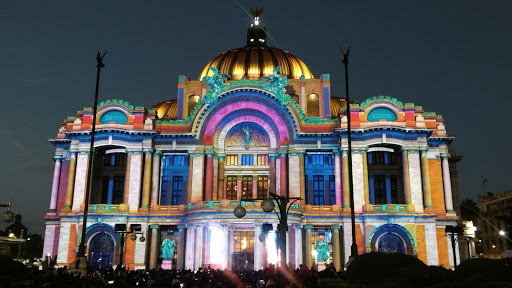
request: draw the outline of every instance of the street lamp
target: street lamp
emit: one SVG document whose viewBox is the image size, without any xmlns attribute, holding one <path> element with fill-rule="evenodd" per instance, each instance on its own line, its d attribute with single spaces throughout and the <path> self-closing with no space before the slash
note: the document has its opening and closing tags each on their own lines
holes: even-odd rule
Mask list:
<svg viewBox="0 0 512 288">
<path fill-rule="evenodd" d="M 133 241 L 137 240 L 137 235 L 141 235 L 139 238 L 140 243 L 145 241 L 145 237 L 143 236 L 143 232 L 141 232 L 141 225 L 139 224 L 134 224 L 130 225 L 130 230 L 127 230 L 127 225 L 125 224 L 115 224 L 115 230 L 120 236 L 120 252 L 119 267 L 122 267 L 123 263 L 124 251 L 124 247 L 125 241 L 129 235 L 131 237 L 129 238 Z"/>
<path fill-rule="evenodd" d="M 279 231 L 278 241 L 279 245 L 281 267 L 284 267 L 286 260 L 286 236 L 288 217 L 289 209 L 296 201 L 300 200 L 300 197 L 290 197 L 278 195 L 269 191 L 269 195 L 274 199 L 269 198 L 265 199 L 246 199 L 249 201 L 262 200 L 261 204 L 261 208 L 264 212 L 268 213 L 274 211 L 279 219 L 278 231 Z M 246 214 L 246 210 L 241 204 L 242 200 L 240 200 L 240 203 L 234 210 L 234 215 L 238 218 L 243 218 Z M 277 204 L 278 211 L 275 210 L 276 204 Z"/>
<path fill-rule="evenodd" d="M 445 231 L 450 240 L 451 240 L 453 257 L 454 263 L 454 271 L 457 267 L 456 248 L 456 243 L 461 235 L 463 234 L 463 227 L 459 226 L 445 226 Z"/>
<path fill-rule="evenodd" d="M 11 202 L 8 202 L 8 204 L 0 204 L 0 207 L 8 207 L 8 211 L 7 211 L 2 215 L 2 219 L 3 221 L 8 223 L 13 221 L 15 217 L 14 213 L 12 212 L 11 211 Z"/>
</svg>

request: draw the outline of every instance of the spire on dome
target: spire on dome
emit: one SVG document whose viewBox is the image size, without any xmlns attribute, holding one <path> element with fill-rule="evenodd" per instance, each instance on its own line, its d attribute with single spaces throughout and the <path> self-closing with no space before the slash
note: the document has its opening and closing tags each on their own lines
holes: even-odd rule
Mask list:
<svg viewBox="0 0 512 288">
<path fill-rule="evenodd" d="M 266 33 L 265 28 L 260 25 L 259 16 L 263 11 L 263 7 L 259 8 L 252 8 L 250 9 L 254 17 L 254 21 L 248 29 L 247 36 L 247 43 L 246 47 L 258 47 L 267 46 L 266 43 Z"/>
</svg>

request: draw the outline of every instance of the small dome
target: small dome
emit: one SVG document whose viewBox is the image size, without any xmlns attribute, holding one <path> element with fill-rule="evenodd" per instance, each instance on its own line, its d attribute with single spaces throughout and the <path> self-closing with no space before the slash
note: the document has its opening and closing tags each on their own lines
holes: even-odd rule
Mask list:
<svg viewBox="0 0 512 288">
<path fill-rule="evenodd" d="M 154 105 L 151 109 L 155 111 L 157 115 L 157 119 L 177 120 L 177 99 L 172 99 L 174 100 L 170 100 L 164 101 Z"/>
</svg>

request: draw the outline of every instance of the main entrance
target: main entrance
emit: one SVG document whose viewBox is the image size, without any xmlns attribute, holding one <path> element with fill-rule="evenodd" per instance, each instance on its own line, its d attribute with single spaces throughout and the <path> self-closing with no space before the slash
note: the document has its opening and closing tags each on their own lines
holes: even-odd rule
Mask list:
<svg viewBox="0 0 512 288">
<path fill-rule="evenodd" d="M 232 270 L 248 270 L 246 269 L 254 270 L 254 231 L 235 231 L 234 234 L 233 243 L 232 266 Z"/>
<path fill-rule="evenodd" d="M 96 270 L 108 269 L 112 267 L 113 262 L 114 258 L 114 241 L 111 235 L 104 232 L 100 232 L 94 236 L 89 245 L 89 261 L 93 269 Z"/>
</svg>

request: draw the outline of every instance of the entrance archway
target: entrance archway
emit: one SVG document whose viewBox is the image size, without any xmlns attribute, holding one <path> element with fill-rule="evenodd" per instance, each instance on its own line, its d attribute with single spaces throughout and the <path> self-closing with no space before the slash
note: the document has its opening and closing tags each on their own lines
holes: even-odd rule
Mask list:
<svg viewBox="0 0 512 288">
<path fill-rule="evenodd" d="M 114 240 L 111 235 L 103 231 L 93 236 L 90 242 L 89 247 L 89 261 L 91 265 L 94 270 L 99 270 L 108 269 L 112 267 L 115 253 L 115 249 Z"/>
<path fill-rule="evenodd" d="M 399 225 L 395 224 L 389 224 L 380 226 L 376 229 L 371 238 L 371 251 L 377 252 L 394 253 L 400 253 L 410 255 L 415 255 L 414 250 L 414 241 L 409 232 Z"/>
<path fill-rule="evenodd" d="M 385 233 L 379 238 L 377 242 L 378 252 L 391 253 L 399 253 L 403 254 L 405 253 L 405 249 L 404 244 L 401 238 L 395 234 L 391 233 Z"/>
</svg>

